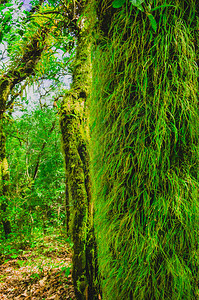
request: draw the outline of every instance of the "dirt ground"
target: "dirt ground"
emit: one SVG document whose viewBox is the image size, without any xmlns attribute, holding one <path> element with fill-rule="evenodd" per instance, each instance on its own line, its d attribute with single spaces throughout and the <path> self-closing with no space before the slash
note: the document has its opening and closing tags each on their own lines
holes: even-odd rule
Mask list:
<svg viewBox="0 0 199 300">
<path fill-rule="evenodd" d="M 69 299 L 73 300 L 75 299 L 71 276 L 71 254 L 70 249 L 65 245 L 60 246 L 59 242 L 50 237 L 46 237 L 43 243 L 33 249 L 28 249 L 19 255 L 14 255 L 5 259 L 3 264 L 0 265 L 0 300 L 6 300 L 10 299 L 15 300 L 35 300 L 33 299 L 42 300 L 51 300 L 49 299 L 62 300 Z"/>
</svg>

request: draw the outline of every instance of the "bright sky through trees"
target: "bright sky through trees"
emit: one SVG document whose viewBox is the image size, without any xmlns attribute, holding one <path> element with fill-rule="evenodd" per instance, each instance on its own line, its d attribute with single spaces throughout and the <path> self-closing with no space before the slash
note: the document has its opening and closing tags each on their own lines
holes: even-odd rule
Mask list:
<svg viewBox="0 0 199 300">
<path fill-rule="evenodd" d="M 55 83 L 51 80 L 47 79 L 43 79 L 41 83 L 34 82 L 31 87 L 30 85 L 25 88 L 23 92 L 23 99 L 27 98 L 26 99 L 26 103 L 20 98 L 18 104 L 13 113 L 13 117 L 22 116 L 23 112 L 20 107 L 24 107 L 26 109 L 30 110 L 37 106 L 40 100 L 44 102 L 52 107 L 53 103 L 53 99 L 55 96 L 55 92 L 52 91 L 52 87 Z M 26 18 L 24 12 L 30 10 L 32 6 L 31 1 L 26 0 L 24 1 L 19 1 L 19 3 L 23 5 L 18 6 L 14 0 L 13 3 L 13 11 L 12 15 L 13 25 L 13 29 L 16 25 L 20 27 L 20 18 Z M 0 45 L 0 49 L 2 56 L 0 63 L 0 67 L 5 70 L 8 65 L 10 60 L 7 54 L 7 49 L 8 43 L 4 40 Z M 71 77 L 68 73 L 67 68 L 60 77 L 59 75 L 60 88 L 65 89 L 70 89 Z M 57 61 L 62 62 L 63 57 L 68 57 L 68 54 L 64 52 L 60 49 L 56 49 L 55 46 L 52 50 L 54 51 L 53 55 Z M 9 8 L 5 8 L 4 13 L 9 10 Z M 14 22 L 15 18 L 17 23 Z M 49 90 L 49 93 L 46 91 Z M 28 100 L 28 105 L 27 103 Z"/>
</svg>

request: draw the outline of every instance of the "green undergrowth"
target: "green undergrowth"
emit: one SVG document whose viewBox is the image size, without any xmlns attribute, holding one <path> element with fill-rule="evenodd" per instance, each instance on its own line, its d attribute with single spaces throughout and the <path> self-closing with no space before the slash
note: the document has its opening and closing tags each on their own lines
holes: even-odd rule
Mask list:
<svg viewBox="0 0 199 300">
<path fill-rule="evenodd" d="M 35 244 L 22 249 L 10 249 L 9 254 L 4 256 L 0 266 L 0 271 L 1 295 L 2 297 L 7 296 L 11 299 L 16 299 L 22 295 L 27 294 L 30 298 L 41 299 L 47 299 L 54 297 L 61 299 L 74 299 L 74 292 L 71 273 L 72 267 L 72 255 L 71 250 L 72 246 L 69 239 L 55 231 L 50 233 L 49 233 L 42 237 L 37 235 L 35 239 Z"/>
<path fill-rule="evenodd" d="M 71 245 L 70 239 L 67 239 L 63 236 L 53 234 L 42 237 L 37 237 L 32 245 L 30 246 L 27 245 L 25 250 L 19 249 L 11 249 L 6 256 L 4 263 L 9 261 L 10 259 L 14 259 L 19 266 L 19 267 L 26 266 L 38 267 L 40 272 L 42 273 L 43 269 L 42 265 L 45 260 L 45 266 L 49 266 L 51 269 L 61 267 L 59 266 L 64 265 L 64 262 L 60 263 L 61 262 L 56 262 L 52 263 L 52 258 L 56 258 L 60 255 L 71 254 L 71 249 L 72 243 Z M 26 260 L 21 260 L 22 256 L 27 256 Z M 65 265 L 62 271 L 67 271 Z"/>
<path fill-rule="evenodd" d="M 93 90 L 91 101 L 92 142 L 91 146 L 93 169 L 93 186 L 95 206 L 95 232 L 97 236 L 98 256 L 102 282 L 103 300 L 124 299 L 199 299 L 198 275 L 199 269 L 198 243 L 199 239 L 199 141 L 198 130 L 199 126 L 198 103 L 198 59 L 194 45 L 194 34 L 196 27 L 196 1 L 172 1 L 172 7 L 163 8 L 164 1 L 153 2 L 160 8 L 153 11 L 153 16 L 157 22 L 157 29 L 155 33 L 145 13 L 126 5 L 114 13 L 108 36 L 103 27 L 103 16 L 109 9 L 103 0 L 101 16 L 99 11 L 99 30 L 97 34 L 97 44 L 93 54 L 94 59 Z"/>
<path fill-rule="evenodd" d="M 23 278 L 29 278 L 30 283 L 34 283 L 51 273 L 55 276 L 59 278 L 60 282 L 67 282 L 67 279 L 71 272 L 71 267 L 72 267 L 70 259 L 67 259 L 67 256 L 70 257 L 71 251 L 72 246 L 70 240 L 61 235 L 52 234 L 44 237 L 38 237 L 35 239 L 35 243 L 30 246 L 26 246 L 26 250 L 20 249 L 20 245 L 17 249 L 9 248 L 9 244 L 6 245 L 5 250 L 6 254 L 1 256 L 1 264 L 8 264 L 12 267 L 13 263 L 15 269 L 23 270 L 25 271 L 19 271 Z M 0 277 L 0 282 L 4 282 L 6 278 L 7 274 L 2 274 Z"/>
<path fill-rule="evenodd" d="M 22 237 L 20 236 L 10 235 L 7 240 L 3 239 L 0 242 L 0 262 L 8 261 L 10 259 L 15 259 L 26 253 L 31 251 L 31 257 L 35 255 L 50 255 L 50 253 L 59 255 L 60 249 L 62 249 L 68 245 L 68 249 L 72 249 L 72 244 L 69 238 L 62 233 L 57 230 L 57 233 L 54 228 L 48 228 L 47 233 L 44 235 L 41 229 L 35 228 L 31 238 L 28 239 L 26 236 Z M 65 252 L 70 251 L 65 248 Z"/>
</svg>

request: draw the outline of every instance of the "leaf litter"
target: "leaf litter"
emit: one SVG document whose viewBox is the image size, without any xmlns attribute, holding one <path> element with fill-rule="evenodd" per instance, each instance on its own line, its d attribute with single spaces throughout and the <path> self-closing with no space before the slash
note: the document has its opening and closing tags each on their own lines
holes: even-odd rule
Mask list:
<svg viewBox="0 0 199 300">
<path fill-rule="evenodd" d="M 42 300 L 60 300 L 64 299 L 73 300 L 75 299 L 73 284 L 72 285 L 71 268 L 72 258 L 70 246 L 67 244 L 60 243 L 56 240 L 56 236 L 44 237 L 44 241 L 32 249 L 29 248 L 16 258 L 16 255 L 8 257 L 0 267 L 0 300 L 7 300 L 12 299 L 17 300 L 35 300 L 33 299 Z"/>
</svg>

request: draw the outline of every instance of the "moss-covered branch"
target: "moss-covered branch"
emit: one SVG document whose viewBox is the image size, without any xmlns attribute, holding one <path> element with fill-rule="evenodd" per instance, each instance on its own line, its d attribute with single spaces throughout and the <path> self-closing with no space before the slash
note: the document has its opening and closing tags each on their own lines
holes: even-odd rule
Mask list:
<svg viewBox="0 0 199 300">
<path fill-rule="evenodd" d="M 2 220 L 4 228 L 5 235 L 9 234 L 11 230 L 9 221 L 6 218 L 6 213 L 8 190 L 8 186 L 7 182 L 9 177 L 8 164 L 7 166 L 5 143 L 6 145 L 6 137 L 4 133 L 4 124 L 3 120 L 4 118 L 4 114 L 7 108 L 8 101 L 8 97 L 13 87 L 29 76 L 33 74 L 36 66 L 46 45 L 46 39 L 48 35 L 50 28 L 43 27 L 36 32 L 30 40 L 25 46 L 17 59 L 13 62 L 8 71 L 3 74 L 0 78 L 0 184 L 1 188 L 0 192 L 0 196 L 3 200 L 2 201 L 1 210 L 3 215 Z"/>
</svg>

